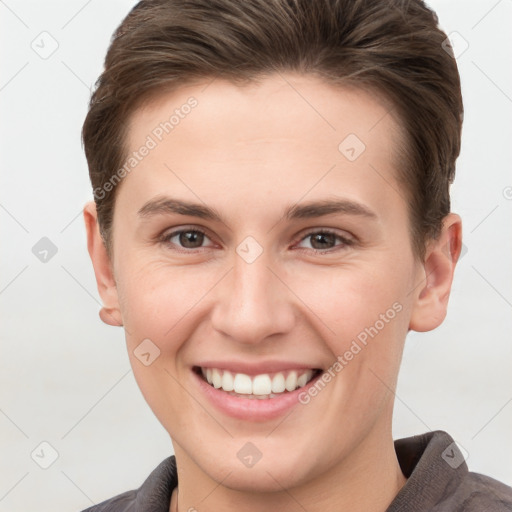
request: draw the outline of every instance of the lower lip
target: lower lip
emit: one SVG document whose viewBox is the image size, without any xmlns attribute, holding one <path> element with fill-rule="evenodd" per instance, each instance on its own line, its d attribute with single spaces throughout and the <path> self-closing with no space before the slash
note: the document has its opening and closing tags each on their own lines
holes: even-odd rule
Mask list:
<svg viewBox="0 0 512 512">
<path fill-rule="evenodd" d="M 279 417 L 298 404 L 303 405 L 299 402 L 298 398 L 301 393 L 307 393 L 309 388 L 313 386 L 323 373 L 320 373 L 304 386 L 291 392 L 285 392 L 281 395 L 277 397 L 265 399 L 251 399 L 234 396 L 226 392 L 213 387 L 204 380 L 194 371 L 192 371 L 201 391 L 220 411 L 229 416 L 239 419 L 251 421 L 266 421 Z"/>
</svg>

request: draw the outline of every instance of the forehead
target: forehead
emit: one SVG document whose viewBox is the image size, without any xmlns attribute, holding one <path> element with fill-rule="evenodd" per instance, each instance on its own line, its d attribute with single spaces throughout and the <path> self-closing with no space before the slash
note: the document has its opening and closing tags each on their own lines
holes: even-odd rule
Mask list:
<svg viewBox="0 0 512 512">
<path fill-rule="evenodd" d="M 326 192 L 342 185 L 346 188 L 340 191 L 350 195 L 363 184 L 368 193 L 385 188 L 394 180 L 400 136 L 399 126 L 391 115 L 389 106 L 373 95 L 359 89 L 330 85 L 315 76 L 287 74 L 278 74 L 241 87 L 221 78 L 183 87 L 155 98 L 134 113 L 130 120 L 127 140 L 128 156 L 149 143 L 151 148 L 127 177 L 138 194 L 156 195 L 165 183 L 174 182 L 182 188 L 188 183 L 204 200 L 209 193 L 212 199 L 222 191 L 229 192 L 232 203 L 240 202 L 240 206 L 258 190 L 270 194 L 277 189 L 286 190 L 297 200 L 312 190 Z M 395 183 L 387 193 L 396 195 L 399 187 Z M 179 176 L 186 177 L 186 182 L 179 183 Z M 382 203 L 389 196 L 382 194 Z"/>
<path fill-rule="evenodd" d="M 242 85 L 218 78 L 178 88 L 169 93 L 155 94 L 129 118 L 128 146 L 132 147 L 144 136 L 156 130 L 155 137 L 159 138 L 171 134 L 176 137 L 180 131 L 185 136 L 193 135 L 198 143 L 207 148 L 220 140 L 231 143 L 256 138 L 259 134 L 267 138 L 292 136 L 317 142 L 321 136 L 327 143 L 336 142 L 340 137 L 349 133 L 357 134 L 363 142 L 377 142 L 380 132 L 398 131 L 389 102 L 385 103 L 384 97 L 353 87 L 329 84 L 317 76 L 287 73 L 273 75 Z M 172 126 L 170 132 L 158 130 L 159 124 L 169 122 Z M 193 97 L 197 106 L 190 108 L 187 104 Z M 181 123 L 191 114 L 193 122 Z M 372 133 L 378 124 L 382 124 L 381 129 Z M 198 131 L 197 124 L 201 124 L 202 129 Z"/>
</svg>

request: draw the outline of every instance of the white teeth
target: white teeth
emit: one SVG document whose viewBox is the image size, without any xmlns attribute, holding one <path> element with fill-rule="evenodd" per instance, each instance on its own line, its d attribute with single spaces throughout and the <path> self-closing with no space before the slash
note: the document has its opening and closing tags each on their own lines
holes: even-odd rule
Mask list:
<svg viewBox="0 0 512 512">
<path fill-rule="evenodd" d="M 226 391 L 233 391 L 234 389 L 234 381 L 232 373 L 228 371 L 224 371 L 222 379 L 222 389 Z"/>
<path fill-rule="evenodd" d="M 268 374 L 262 374 L 252 377 L 242 373 L 233 374 L 232 372 L 215 368 L 201 368 L 202 374 L 208 382 L 216 388 L 221 389 L 233 395 L 247 395 L 247 398 L 256 398 L 261 399 L 272 398 L 281 393 L 287 391 L 289 392 L 306 385 L 312 378 L 314 371 L 310 370 L 298 371 L 292 369 L 285 378 L 285 373 L 281 372 L 277 373 L 272 377 Z"/>
<path fill-rule="evenodd" d="M 252 383 L 251 378 L 247 375 L 239 373 L 235 375 L 233 386 L 236 393 L 245 394 L 252 394 Z"/>
<path fill-rule="evenodd" d="M 302 387 L 306 384 L 308 379 L 308 375 L 306 374 L 302 374 L 297 380 L 297 385 L 298 387 Z"/>
<path fill-rule="evenodd" d="M 285 385 L 285 379 L 283 373 L 277 373 L 272 380 L 271 391 L 274 393 L 280 393 L 284 392 L 286 388 Z"/>
<path fill-rule="evenodd" d="M 285 387 L 287 391 L 292 391 L 296 389 L 297 385 L 297 373 L 296 371 L 292 371 L 287 377 L 285 381 Z"/>
<path fill-rule="evenodd" d="M 220 373 L 219 370 L 215 369 L 212 369 L 212 382 L 214 387 L 216 388 L 220 388 L 222 384 L 222 378 Z"/>
<path fill-rule="evenodd" d="M 252 386 L 252 394 L 259 395 L 263 395 L 270 394 L 272 390 L 271 387 L 271 380 L 269 375 L 258 375 L 253 379 Z"/>
</svg>

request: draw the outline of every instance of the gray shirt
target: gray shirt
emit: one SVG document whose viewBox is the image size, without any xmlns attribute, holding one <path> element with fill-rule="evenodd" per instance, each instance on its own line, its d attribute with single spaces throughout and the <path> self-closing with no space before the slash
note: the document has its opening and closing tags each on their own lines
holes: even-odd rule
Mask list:
<svg viewBox="0 0 512 512">
<path fill-rule="evenodd" d="M 395 441 L 395 449 L 401 469 L 408 480 L 385 512 L 499 512 L 512 511 L 512 488 L 492 478 L 476 473 L 469 472 L 462 453 L 449 435 L 442 431 L 434 431 Z M 178 482 L 175 457 L 171 456 L 161 462 L 138 489 L 126 492 L 87 509 L 82 512 L 168 512 L 170 503 L 171 494 Z"/>
</svg>

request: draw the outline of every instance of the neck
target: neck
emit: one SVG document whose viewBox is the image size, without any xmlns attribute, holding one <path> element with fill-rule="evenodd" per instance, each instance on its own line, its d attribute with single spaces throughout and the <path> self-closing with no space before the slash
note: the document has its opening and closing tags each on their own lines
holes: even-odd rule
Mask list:
<svg viewBox="0 0 512 512">
<path fill-rule="evenodd" d="M 228 512 L 242 510 L 249 512 L 267 512 L 272 509 L 287 512 L 297 511 L 299 507 L 310 512 L 384 512 L 407 481 L 399 466 L 390 432 L 385 436 L 368 437 L 343 460 L 308 480 L 304 484 L 288 488 L 280 485 L 281 490 L 270 492 L 255 491 L 230 482 L 230 478 L 235 471 L 228 471 L 216 481 L 199 468 L 175 442 L 175 449 L 178 472 L 179 490 L 173 494 L 170 506 L 170 512 L 179 512 L 199 509 L 203 512 L 214 512 L 221 510 Z"/>
</svg>

